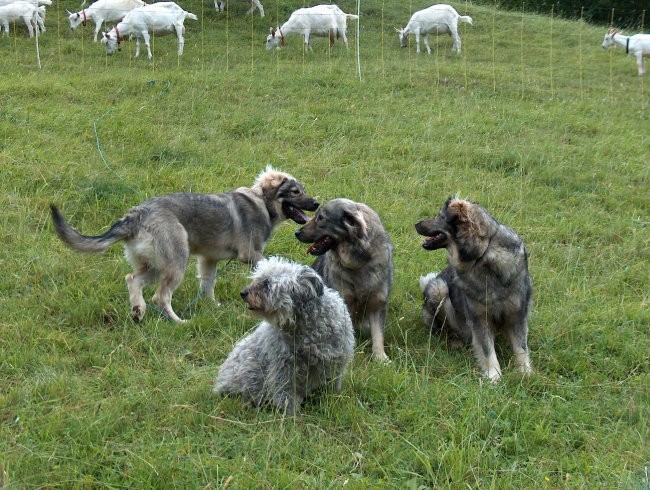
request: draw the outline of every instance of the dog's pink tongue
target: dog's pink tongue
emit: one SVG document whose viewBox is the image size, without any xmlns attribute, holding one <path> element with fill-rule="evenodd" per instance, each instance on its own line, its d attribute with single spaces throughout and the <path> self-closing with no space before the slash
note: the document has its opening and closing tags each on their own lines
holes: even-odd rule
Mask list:
<svg viewBox="0 0 650 490">
<path fill-rule="evenodd" d="M 332 238 L 328 236 L 324 236 L 313 244 L 307 249 L 307 253 L 313 255 L 321 255 L 331 248 L 333 242 Z"/>
</svg>

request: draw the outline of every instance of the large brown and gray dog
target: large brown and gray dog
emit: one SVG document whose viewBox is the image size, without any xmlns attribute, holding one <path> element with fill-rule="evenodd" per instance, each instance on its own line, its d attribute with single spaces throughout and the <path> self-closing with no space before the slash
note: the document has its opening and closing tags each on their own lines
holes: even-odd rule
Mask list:
<svg viewBox="0 0 650 490">
<path fill-rule="evenodd" d="M 370 332 L 372 339 L 372 351 L 375 359 L 384 362 L 389 360 L 384 349 L 384 331 L 387 313 L 387 305 L 393 282 L 393 264 L 392 255 L 393 247 L 377 213 L 367 205 L 346 199 L 335 199 L 328 202 L 320 208 L 314 218 L 296 232 L 296 236 L 301 242 L 314 244 L 308 248 L 308 253 L 318 256 L 312 267 L 323 277 L 326 284 L 340 292 L 344 299 L 349 310 L 354 326 L 364 332 Z"/>
<path fill-rule="evenodd" d="M 437 217 L 418 222 L 415 227 L 419 234 L 428 237 L 422 245 L 426 250 L 447 249 L 448 267 L 440 273 L 432 273 L 420 279 L 420 285 L 424 295 L 423 317 L 426 324 L 440 333 L 450 333 L 466 342 L 471 342 L 481 373 L 496 382 L 501 376 L 501 369 L 495 353 L 494 341 L 496 332 L 502 332 L 507 335 L 515 356 L 515 362 L 521 372 L 526 373 L 532 372 L 527 342 L 528 330 L 527 318 L 532 302 L 532 285 L 528 270 L 528 253 L 521 238 L 511 229 L 500 223 L 478 204 L 457 198 L 450 198 L 443 207 Z"/>
<path fill-rule="evenodd" d="M 182 321 L 171 308 L 172 294 L 182 280 L 190 254 L 197 255 L 201 291 L 213 300 L 218 261 L 232 258 L 253 265 L 260 261 L 266 245 L 276 227 L 284 220 L 291 219 L 300 224 L 306 223 L 309 219 L 301 210 L 315 211 L 319 203 L 306 193 L 303 185 L 289 174 L 268 167 L 257 178 L 251 188 L 242 187 L 230 192 L 218 194 L 200 194 L 180 193 L 155 197 L 133 208 L 122 218 L 116 221 L 107 232 L 99 236 L 83 236 L 69 225 L 55 206 L 51 206 L 52 218 L 58 235 L 64 243 L 76 251 L 89 252 L 103 252 L 111 245 L 120 241 L 124 242 L 126 257 L 135 270 L 125 278 L 129 292 L 132 318 L 136 321 L 142 320 L 146 308 L 142 290 L 148 284 L 158 280 L 158 288 L 151 301 L 174 321 Z"/>
</svg>

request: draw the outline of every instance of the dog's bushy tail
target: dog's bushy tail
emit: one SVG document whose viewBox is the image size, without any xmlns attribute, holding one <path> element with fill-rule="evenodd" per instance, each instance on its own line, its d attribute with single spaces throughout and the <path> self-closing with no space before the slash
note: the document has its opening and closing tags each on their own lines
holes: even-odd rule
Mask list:
<svg viewBox="0 0 650 490">
<path fill-rule="evenodd" d="M 111 245 L 132 235 L 132 231 L 129 222 L 131 221 L 128 216 L 115 222 L 107 232 L 99 236 L 86 236 L 81 234 L 71 227 L 54 204 L 50 205 L 52 219 L 56 233 L 64 243 L 74 250 L 82 252 L 104 252 Z"/>
<path fill-rule="evenodd" d="M 428 274 L 419 278 L 419 282 L 420 288 L 423 292 L 425 290 L 427 286 L 432 280 L 436 279 L 439 274 L 439 272 L 432 272 Z"/>
</svg>

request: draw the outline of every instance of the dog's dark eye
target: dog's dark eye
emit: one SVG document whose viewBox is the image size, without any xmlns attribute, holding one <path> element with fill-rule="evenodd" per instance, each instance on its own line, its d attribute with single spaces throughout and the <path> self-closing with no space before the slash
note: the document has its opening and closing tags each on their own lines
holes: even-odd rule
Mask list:
<svg viewBox="0 0 650 490">
<path fill-rule="evenodd" d="M 301 192 L 300 190 L 296 188 L 293 188 L 290 190 L 290 194 L 295 196 L 301 194 Z"/>
</svg>

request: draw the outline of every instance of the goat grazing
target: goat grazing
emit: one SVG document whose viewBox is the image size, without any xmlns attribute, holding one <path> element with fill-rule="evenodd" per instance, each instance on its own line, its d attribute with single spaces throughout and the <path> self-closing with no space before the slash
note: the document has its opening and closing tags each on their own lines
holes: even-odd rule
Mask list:
<svg viewBox="0 0 650 490">
<path fill-rule="evenodd" d="M 636 57 L 638 71 L 638 75 L 641 76 L 645 74 L 644 57 L 650 57 L 650 34 L 637 34 L 630 36 L 626 36 L 616 29 L 610 28 L 605 35 L 602 47 L 606 49 L 612 46 L 617 45 L 625 48 L 626 54 L 630 54 Z"/>
<path fill-rule="evenodd" d="M 94 41 L 97 42 L 97 37 L 103 23 L 108 22 L 119 22 L 129 12 L 135 8 L 144 6 L 145 2 L 141 0 L 98 0 L 88 8 L 75 13 L 67 11 L 70 28 L 74 31 L 81 23 L 84 27 L 88 21 L 95 21 Z"/>
<path fill-rule="evenodd" d="M 52 5 L 52 0 L 18 0 L 21 1 L 25 1 L 32 4 L 37 7 L 40 6 L 48 6 Z M 15 2 L 16 0 L 0 0 L 0 6 L 5 6 Z"/>
<path fill-rule="evenodd" d="M 37 22 L 38 13 L 37 12 L 37 8 L 32 2 L 16 1 L 0 7 L 0 26 L 4 31 L 4 35 L 9 36 L 9 23 L 22 21 L 26 25 L 30 37 L 34 37 L 34 31 L 39 29 Z"/>
<path fill-rule="evenodd" d="M 285 46 L 285 39 L 287 35 L 292 34 L 304 35 L 304 45 L 311 50 L 310 41 L 310 35 L 321 37 L 329 37 L 330 47 L 334 44 L 335 40 L 341 38 L 347 49 L 348 45 L 346 35 L 347 19 L 353 20 L 358 19 L 358 15 L 345 13 L 336 5 L 329 4 L 305 8 L 301 8 L 293 12 L 288 21 L 278 28 L 271 28 L 265 44 L 268 50 Z"/>
<path fill-rule="evenodd" d="M 112 54 L 117 50 L 122 39 L 136 37 L 136 48 L 135 57 L 139 57 L 140 47 L 140 39 L 144 40 L 148 53 L 148 59 L 153 58 L 150 46 L 150 33 L 157 36 L 175 33 L 178 40 L 178 56 L 182 55 L 183 51 L 185 29 L 183 24 L 186 17 L 195 20 L 199 20 L 195 14 L 185 11 L 174 2 L 160 2 L 153 4 L 147 5 L 133 9 L 112 29 L 108 32 L 104 32 L 101 42 L 105 45 L 108 54 Z"/>
<path fill-rule="evenodd" d="M 449 34 L 453 40 L 452 50 L 460 54 L 461 50 L 461 41 L 458 31 L 458 21 L 465 22 L 472 25 L 472 18 L 468 16 L 460 16 L 452 6 L 445 4 L 437 4 L 416 12 L 411 17 L 405 28 L 396 28 L 399 38 L 401 47 L 407 47 L 409 33 L 414 33 L 416 40 L 416 52 L 420 54 L 420 39 L 422 35 L 429 55 L 431 51 L 428 40 L 428 34 Z"/>
<path fill-rule="evenodd" d="M 264 17 L 264 10 L 262 5 L 259 0 L 230 0 L 230 2 L 238 1 L 241 2 L 246 2 L 250 4 L 250 8 L 247 12 L 247 14 L 252 14 L 256 7 L 260 14 L 260 17 Z M 214 0 L 215 9 L 219 12 L 225 11 L 228 2 L 227 0 Z"/>
</svg>

